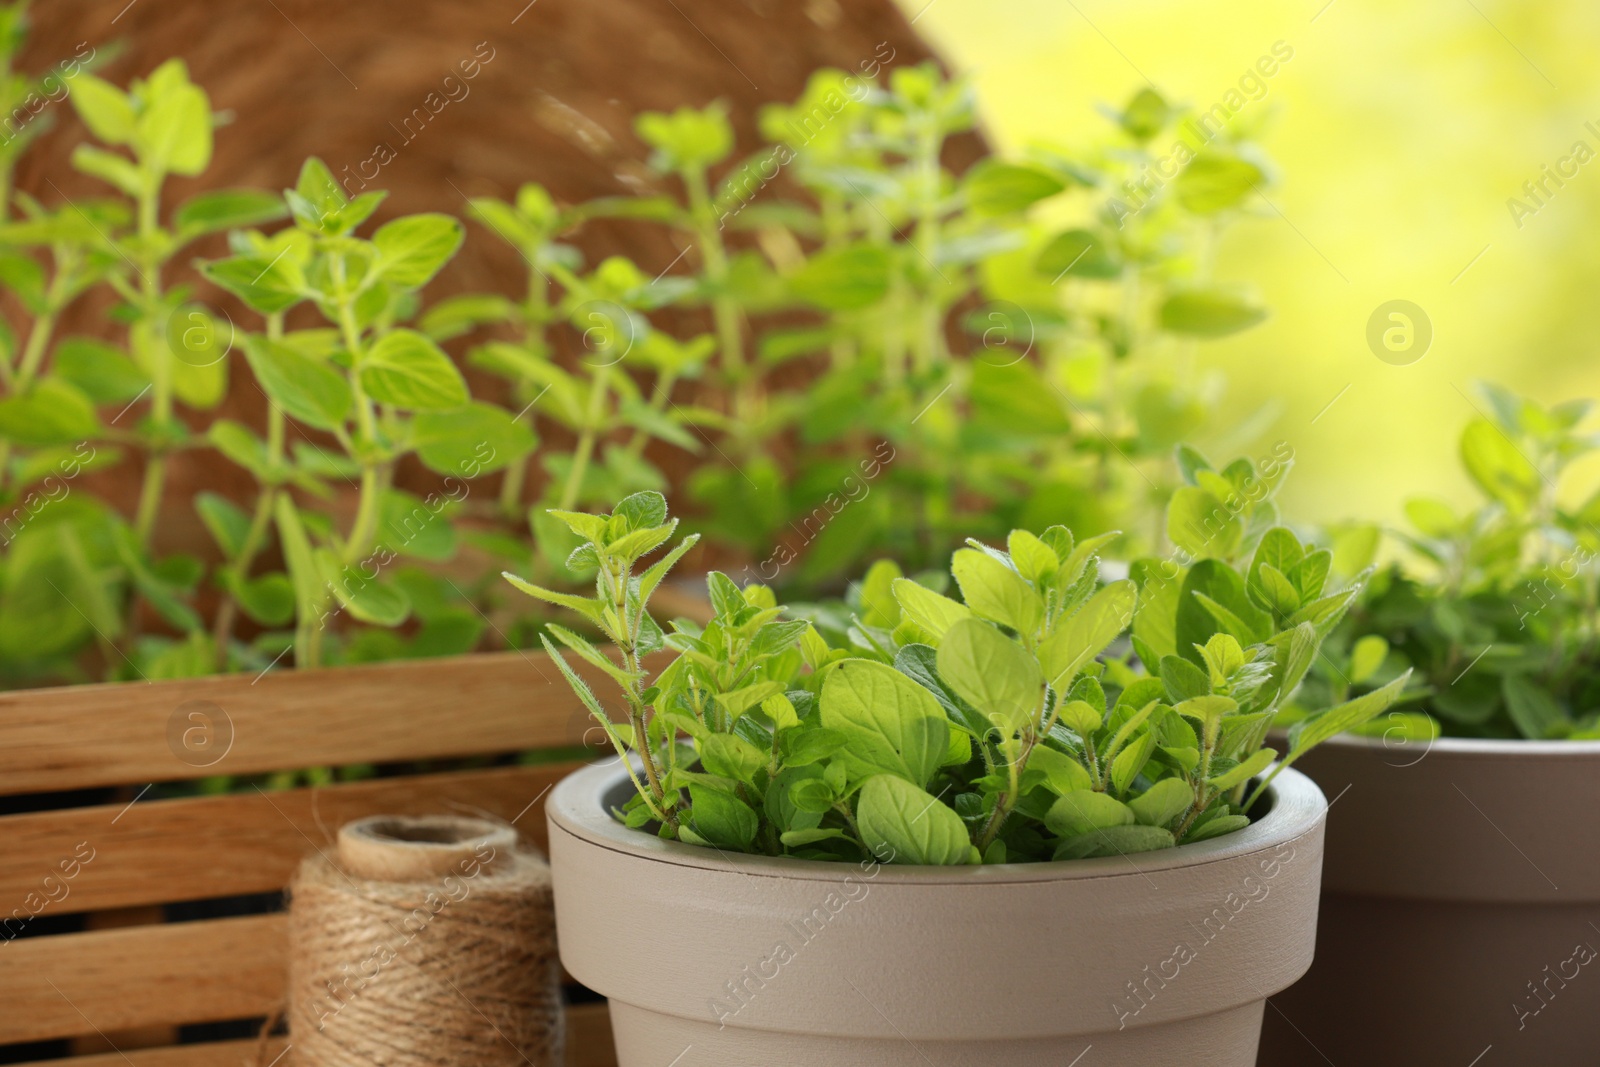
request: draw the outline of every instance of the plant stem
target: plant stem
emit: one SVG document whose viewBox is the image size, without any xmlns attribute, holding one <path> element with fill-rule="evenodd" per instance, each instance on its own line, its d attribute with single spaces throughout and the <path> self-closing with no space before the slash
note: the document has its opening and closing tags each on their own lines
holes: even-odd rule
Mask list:
<svg viewBox="0 0 1600 1067">
<path fill-rule="evenodd" d="M 642 693 L 642 683 L 646 673 L 640 669 L 637 651 L 637 641 L 645 606 L 640 602 L 638 614 L 630 618 L 627 608 L 627 596 L 631 576 L 624 570 L 613 573 L 608 567 L 604 572 L 618 631 L 613 637 L 623 657 L 625 670 L 630 680 L 625 689 L 628 698 L 630 721 L 634 730 L 634 748 L 642 760 L 654 805 L 661 813 L 665 824 L 676 837 L 678 823 L 674 803 L 669 803 L 648 737 L 648 724 L 645 713 L 647 706 Z"/>
<path fill-rule="evenodd" d="M 1037 737 L 1030 731 L 1022 737 L 1022 744 L 1016 759 L 1009 761 L 1007 766 L 1008 788 L 997 796 L 995 808 L 976 845 L 980 853 L 985 852 L 993 842 L 1020 798 L 1020 778 L 1033 749 L 1037 743 Z"/>
<path fill-rule="evenodd" d="M 649 407 L 658 413 L 664 412 L 670 400 L 672 390 L 677 380 L 677 375 L 670 371 L 664 370 L 659 373 L 649 401 Z M 632 459 L 637 459 L 641 456 L 648 441 L 649 434 L 642 428 L 636 428 L 627 446 L 626 454 Z"/>
<path fill-rule="evenodd" d="M 919 132 L 917 162 L 919 188 L 917 237 L 922 258 L 926 260 L 931 274 L 920 304 L 919 313 L 921 320 L 916 358 L 917 371 L 925 375 L 944 353 L 943 315 L 936 284 L 944 279 L 937 266 L 940 239 L 938 209 L 940 178 L 940 155 L 942 140 L 937 127 L 937 120 L 929 116 Z"/>
<path fill-rule="evenodd" d="M 251 523 L 237 555 L 225 565 L 229 576 L 213 627 L 213 648 L 218 671 L 226 671 L 228 659 L 227 651 L 237 613 L 237 600 L 232 590 L 247 577 L 248 571 L 264 543 L 274 513 L 277 485 L 263 484 L 259 489 Z M 283 459 L 286 430 L 285 415 L 277 405 L 268 401 L 267 467 L 274 470 Z M 267 316 L 267 337 L 277 341 L 282 335 L 283 313 L 274 313 Z"/>
<path fill-rule="evenodd" d="M 160 259 L 143 250 L 139 269 L 143 304 L 140 319 L 132 331 L 136 347 L 143 347 L 152 370 L 151 419 L 162 438 L 148 457 L 135 518 L 135 533 L 141 550 L 147 550 L 162 503 L 166 470 L 166 444 L 164 437 L 173 414 L 173 401 L 171 353 L 157 336 L 154 321 L 161 300 Z M 143 189 L 138 198 L 138 232 L 142 250 L 149 249 L 158 226 L 159 187 Z"/>
<path fill-rule="evenodd" d="M 44 297 L 45 309 L 33 322 L 14 374 L 8 363 L 0 360 L 0 377 L 11 393 L 19 394 L 31 387 L 42 363 L 55 329 L 59 314 L 66 301 L 66 293 L 76 269 L 76 257 L 72 250 L 56 245 L 53 251 L 56 268 Z M 9 481 L 9 463 L 12 447 L 10 441 L 0 442 L 0 489 Z"/>
<path fill-rule="evenodd" d="M 596 367 L 591 384 L 583 426 L 574 452 L 571 466 L 558 505 L 559 510 L 569 510 L 578 502 L 583 482 L 595 448 L 608 389 L 611 366 Z"/>
<path fill-rule="evenodd" d="M 711 201 L 706 173 L 703 168 L 688 168 L 682 175 L 688 195 L 690 209 L 707 279 L 716 291 L 712 301 L 713 320 L 724 374 L 733 389 L 733 415 L 741 436 L 747 436 L 755 405 L 754 382 L 749 379 L 744 355 L 741 316 L 738 302 L 725 292 L 728 275 L 728 259 Z"/>
<path fill-rule="evenodd" d="M 524 249 L 524 256 L 530 264 L 528 275 L 528 290 L 523 309 L 524 327 L 524 343 L 532 350 L 536 345 L 542 348 L 549 309 L 549 283 L 546 274 L 531 265 L 537 262 L 538 250 L 537 246 L 531 249 Z M 522 493 L 532 455 L 508 466 L 503 479 L 499 497 L 499 507 L 503 515 L 511 521 L 520 518 Z M 530 405 L 516 416 L 516 421 L 531 426 Z"/>
</svg>

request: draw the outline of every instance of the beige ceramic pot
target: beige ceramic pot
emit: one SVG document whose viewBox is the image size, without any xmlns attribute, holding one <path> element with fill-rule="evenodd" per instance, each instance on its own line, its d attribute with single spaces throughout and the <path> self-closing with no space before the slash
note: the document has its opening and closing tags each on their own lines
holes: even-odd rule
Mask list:
<svg viewBox="0 0 1600 1067">
<path fill-rule="evenodd" d="M 624 827 L 607 814 L 632 788 L 614 760 L 573 774 L 554 791 L 547 806 L 561 959 L 576 979 L 609 998 L 620 1067 L 929 1067 L 1110 1067 L 1167 1062 L 1223 1067 L 1248 1067 L 1255 1059 L 1265 999 L 1295 981 L 1309 966 L 1315 933 L 1326 802 L 1312 782 L 1291 770 L 1278 778 L 1267 815 L 1235 835 L 1161 852 L 1063 863 L 945 868 L 842 864 L 725 854 L 658 839 Z"/>
<path fill-rule="evenodd" d="M 1324 1062 L 1371 1067 L 1429 1064 L 1487 1067 L 1575 1067 L 1600 1062 L 1600 926 L 1600 742 L 1544 742 L 1441 739 L 1430 745 L 1387 746 L 1381 739 L 1331 739 L 1296 763 L 1331 797 L 1323 897 L 1315 965 L 1298 986 L 1275 998 L 1267 1017 L 1261 1061 L 1263 1067 L 1297 1067 Z"/>
</svg>

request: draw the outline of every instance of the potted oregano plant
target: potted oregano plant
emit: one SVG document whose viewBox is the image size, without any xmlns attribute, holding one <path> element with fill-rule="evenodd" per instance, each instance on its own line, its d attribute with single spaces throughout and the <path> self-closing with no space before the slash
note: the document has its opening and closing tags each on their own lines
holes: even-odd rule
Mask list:
<svg viewBox="0 0 1600 1067">
<path fill-rule="evenodd" d="M 1600 827 L 1579 810 L 1600 772 L 1600 685 L 1597 681 L 1598 497 L 1571 496 L 1571 465 L 1594 451 L 1590 400 L 1546 405 L 1485 384 L 1472 399 L 1477 410 L 1459 439 L 1462 466 L 1484 501 L 1464 511 L 1432 498 L 1407 502 L 1407 527 L 1392 533 L 1401 557 L 1376 573 L 1301 692 L 1312 702 L 1366 692 L 1410 669 L 1417 682 L 1394 712 L 1318 750 L 1301 765 L 1330 796 L 1343 795 L 1330 819 L 1324 905 L 1316 966 L 1281 1002 L 1284 1019 L 1269 1023 L 1265 1063 L 1302 1063 L 1313 1045 L 1334 1060 L 1400 1064 L 1432 1059 L 1490 1062 L 1539 1064 L 1585 1062 L 1600 1039 L 1600 1023 L 1570 986 L 1594 958 L 1600 937 L 1589 923 L 1600 896 Z M 1354 987 L 1373 972 L 1392 977 L 1380 997 Z M 1346 539 L 1376 544 L 1371 534 L 1349 529 Z M 1353 1011 L 1363 1020 L 1358 1040 L 1347 1025 Z"/>
<path fill-rule="evenodd" d="M 1293 981 L 1309 963 L 1325 806 L 1318 791 L 1261 745 L 1267 729 L 1358 589 L 1327 584 L 1327 556 L 1277 526 L 1231 544 L 1246 564 L 1213 558 L 1192 565 L 1174 595 L 1142 595 L 1134 580 L 1100 582 L 1098 551 L 1114 534 L 1080 540 L 1064 527 L 1010 533 L 1003 550 L 973 541 L 949 565 L 958 597 L 876 570 L 873 611 L 842 648 L 782 609 L 767 588 L 710 574 L 711 621 L 663 626 L 650 614 L 650 597 L 697 538 L 678 540 L 662 496 L 647 492 L 623 499 L 610 514 L 556 512 L 581 540 L 570 564 L 595 572 L 595 596 L 581 598 L 506 576 L 532 596 L 563 607 L 612 646 L 602 650 L 576 629 L 550 625 L 546 648 L 614 745 L 618 757 L 567 778 L 548 803 L 562 959 L 576 977 L 609 997 L 621 1064 L 666 1063 L 692 1045 L 697 1062 L 917 1063 L 934 1048 L 938 1063 L 1068 1062 L 1092 1044 L 1099 1063 L 1130 1063 L 1204 1046 L 1217 1064 L 1253 1064 L 1265 997 Z M 1405 680 L 1317 713 L 1289 757 L 1387 708 Z M 621 694 L 615 716 L 579 674 L 570 657 Z M 1126 636 L 1131 628 L 1147 666 L 1136 665 Z"/>
</svg>

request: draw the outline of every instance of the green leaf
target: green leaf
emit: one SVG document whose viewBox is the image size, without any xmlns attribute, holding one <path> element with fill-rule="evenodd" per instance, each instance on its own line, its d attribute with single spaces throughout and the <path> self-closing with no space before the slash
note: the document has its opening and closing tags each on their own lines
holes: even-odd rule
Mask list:
<svg viewBox="0 0 1600 1067">
<path fill-rule="evenodd" d="M 377 271 L 384 279 L 401 288 L 414 289 L 425 285 L 459 249 L 464 237 L 464 230 L 459 220 L 447 215 L 432 213 L 401 217 L 379 227 L 371 238 L 378 251 Z"/>
<path fill-rule="evenodd" d="M 1229 558 L 1236 552 L 1245 530 L 1239 515 L 1205 489 L 1183 486 L 1174 491 L 1168 503 L 1166 530 L 1168 537 L 1175 545 L 1193 558 Z"/>
<path fill-rule="evenodd" d="M 840 839 L 849 837 L 844 831 L 834 828 L 813 828 L 782 832 L 779 839 L 783 845 L 790 848 L 796 848 L 826 840 Z"/>
<path fill-rule="evenodd" d="M 120 154 L 82 143 L 73 150 L 70 161 L 74 169 L 89 176 L 99 178 L 130 197 L 141 196 L 146 180 L 139 168 Z"/>
<path fill-rule="evenodd" d="M 287 493 L 279 493 L 275 501 L 275 518 L 280 541 L 295 594 L 297 618 L 304 624 L 317 616 L 323 602 L 324 588 L 304 526 L 292 500 Z"/>
<path fill-rule="evenodd" d="M 1138 588 L 1138 605 L 1130 631 L 1132 641 L 1142 657 L 1153 663 L 1177 652 L 1176 618 L 1186 571 L 1170 561 L 1139 560 L 1133 563 L 1130 573 Z"/>
<path fill-rule="evenodd" d="M 698 746 L 700 756 L 707 772 L 719 776 L 750 782 L 756 773 L 767 766 L 768 758 L 764 752 L 738 736 L 722 733 L 710 733 Z"/>
<path fill-rule="evenodd" d="M 1211 819 L 1186 835 L 1185 843 L 1201 841 L 1235 832 L 1250 825 L 1250 817 L 1242 815 L 1222 815 Z"/>
<path fill-rule="evenodd" d="M 1002 736 L 1007 738 L 1037 721 L 1043 699 L 1045 682 L 1036 660 L 1021 645 L 1007 637 L 992 625 L 977 619 L 969 618 L 955 623 L 947 632 L 937 651 L 937 672 L 953 691 L 1002 730 Z"/>
<path fill-rule="evenodd" d="M 717 103 L 704 109 L 680 108 L 672 113 L 644 112 L 635 119 L 635 128 L 641 139 L 658 151 L 656 163 L 663 170 L 702 169 L 723 160 L 734 148 L 734 135 L 723 104 Z"/>
<path fill-rule="evenodd" d="M 282 312 L 304 300 L 305 279 L 298 262 L 286 252 L 272 256 L 242 255 L 205 264 L 202 271 L 209 280 L 238 297 L 255 310 L 264 314 Z"/>
<path fill-rule="evenodd" d="M 1190 808 L 1195 800 L 1193 788 L 1186 782 L 1177 778 L 1164 778 L 1154 784 L 1140 796 L 1128 801 L 1127 805 L 1133 812 L 1138 823 L 1148 826 L 1164 826 Z"/>
<path fill-rule="evenodd" d="M 251 522 L 250 516 L 230 501 L 218 494 L 204 491 L 195 497 L 195 509 L 225 557 L 230 560 L 238 556 L 242 551 Z"/>
<path fill-rule="evenodd" d="M 1284 526 L 1270 528 L 1263 536 L 1252 558 L 1250 566 L 1251 580 L 1253 584 L 1255 571 L 1265 565 L 1270 565 L 1282 574 L 1289 575 L 1305 557 L 1305 550 L 1292 532 Z"/>
<path fill-rule="evenodd" d="M 1161 131 L 1173 116 L 1173 109 L 1158 92 L 1146 86 L 1138 90 L 1130 99 L 1119 118 L 1120 125 L 1129 136 L 1140 142 L 1148 141 Z"/>
<path fill-rule="evenodd" d="M 728 715 L 731 719 L 737 719 L 770 697 L 782 693 L 784 685 L 780 682 L 768 680 L 715 695 L 716 702 Z"/>
<path fill-rule="evenodd" d="M 454 556 L 457 546 L 455 532 L 446 515 L 451 500 L 437 493 L 431 494 L 426 500 L 401 490 L 390 489 L 385 491 L 380 502 L 378 526 L 376 532 L 377 542 L 397 553 L 437 562 L 447 561 Z"/>
<path fill-rule="evenodd" d="M 266 444 L 251 430 L 239 423 L 219 418 L 208 430 L 206 438 L 222 455 L 251 473 L 259 482 L 268 483 L 278 474 L 269 466 Z"/>
<path fill-rule="evenodd" d="M 802 812 L 819 815 L 832 811 L 835 801 L 833 788 L 821 777 L 820 771 L 816 778 L 803 778 L 791 784 L 788 791 L 788 801 L 795 808 Z"/>
<path fill-rule="evenodd" d="M 82 577 L 57 529 L 24 530 L 9 547 L 7 580 L 0 594 L 0 653 L 13 662 L 41 659 L 73 651 L 93 635 L 93 605 L 83 614 L 76 607 Z M 107 637 L 115 637 L 115 618 L 113 614 L 113 629 Z M 77 540 L 70 532 L 65 536 Z"/>
<path fill-rule="evenodd" d="M 204 172 L 210 162 L 213 146 L 211 114 L 206 94 L 197 87 L 186 82 L 160 94 L 136 121 L 135 145 L 144 164 L 158 173 L 172 173 L 194 177 Z"/>
<path fill-rule="evenodd" d="M 428 308 L 421 318 L 421 329 L 433 340 L 442 341 L 463 335 L 481 325 L 507 321 L 517 313 L 516 305 L 504 296 L 486 293 L 468 293 L 444 299 Z"/>
<path fill-rule="evenodd" d="M 1549 691 L 1520 674 L 1507 674 L 1502 680 L 1502 690 L 1511 719 L 1523 738 L 1539 740 L 1556 736 L 1557 728 L 1569 723 L 1568 717 Z"/>
<path fill-rule="evenodd" d="M 686 825 L 696 834 L 718 848 L 737 851 L 749 851 L 759 828 L 759 820 L 754 810 L 732 793 L 699 783 L 690 783 L 691 810 L 685 816 Z"/>
<path fill-rule="evenodd" d="M 1264 771 L 1276 758 L 1276 753 L 1270 749 L 1260 749 L 1224 773 L 1207 780 L 1207 784 L 1218 791 L 1225 791 L 1249 780 Z"/>
<path fill-rule="evenodd" d="M 291 579 L 286 575 L 278 573 L 270 573 L 243 582 L 233 591 L 241 608 L 251 619 L 265 626 L 278 626 L 286 624 L 294 617 L 296 605 L 296 593 Z"/>
<path fill-rule="evenodd" d="M 878 773 L 892 773 L 922 787 L 943 761 L 949 743 L 947 719 L 934 697 L 923 687 L 887 665 L 865 660 L 844 660 L 827 673 L 820 696 L 821 724 L 846 737 L 847 748 L 838 755 L 854 778 L 865 778 Z"/>
<path fill-rule="evenodd" d="M 55 346 L 54 371 L 57 376 L 77 387 L 95 404 L 126 403 L 141 395 L 150 385 L 149 377 L 120 350 L 103 342 L 85 337 L 68 337 Z"/>
<path fill-rule="evenodd" d="M 1206 150 L 1193 159 L 1177 178 L 1175 185 L 1176 200 L 1185 210 L 1198 215 L 1212 215 L 1237 206 L 1250 197 L 1268 178 L 1260 166 L 1234 153 L 1216 150 Z"/>
<path fill-rule="evenodd" d="M 252 335 L 246 338 L 245 356 L 257 381 L 270 399 L 292 418 L 314 428 L 332 430 L 342 426 L 353 409 L 353 394 L 345 375 L 328 364 L 310 357 L 293 347 L 258 335 Z"/>
<path fill-rule="evenodd" d="M 864 843 L 880 862 L 916 865 L 961 865 L 971 862 L 974 851 L 965 825 L 956 812 L 916 785 L 892 774 L 879 774 L 867 779 L 859 794 L 857 820 Z"/>
<path fill-rule="evenodd" d="M 1102 280 L 1109 280 L 1119 276 L 1123 268 L 1118 256 L 1098 235 L 1088 229 L 1074 228 L 1060 233 L 1041 250 L 1035 262 L 1035 271 L 1054 280 L 1066 276 Z"/>
<path fill-rule="evenodd" d="M 960 696 L 941 678 L 937 669 L 937 651 L 932 646 L 917 643 L 902 646 L 896 654 L 894 662 L 895 669 L 913 679 L 931 692 L 954 725 L 977 738 L 986 738 L 995 727 L 975 708 Z"/>
<path fill-rule="evenodd" d="M 1317 744 L 1362 724 L 1388 708 L 1399 696 L 1410 677 L 1411 671 L 1407 672 L 1382 687 L 1320 712 L 1294 725 L 1289 732 L 1290 750 L 1280 766 L 1286 766 Z"/>
<path fill-rule="evenodd" d="M 969 207 L 978 215 L 1001 216 L 1022 212 L 1033 204 L 1063 191 L 1066 185 L 1059 179 L 1038 167 L 1004 162 L 995 158 L 988 158 L 969 168 L 962 182 Z"/>
<path fill-rule="evenodd" d="M 1044 817 L 1045 824 L 1053 833 L 1065 838 L 1075 837 L 1096 829 L 1131 824 L 1137 820 L 1134 811 L 1126 805 L 1103 793 L 1086 790 L 1068 793 L 1055 801 Z"/>
<path fill-rule="evenodd" d="M 69 98 L 78 114 L 92 135 L 107 144 L 123 145 L 131 142 L 135 129 L 135 115 L 132 103 L 126 94 L 105 80 L 85 72 L 81 72 L 73 78 Z"/>
<path fill-rule="evenodd" d="M 1389 652 L 1389 645 L 1387 640 L 1380 635 L 1368 634 L 1358 639 L 1352 647 L 1350 662 L 1350 683 L 1355 684 L 1364 683 L 1373 676 L 1382 665 Z"/>
<path fill-rule="evenodd" d="M 820 824 L 822 814 L 831 809 L 831 792 L 829 792 L 824 807 L 819 811 L 805 811 L 796 806 L 790 792 L 798 782 L 809 780 L 815 781 L 825 789 L 822 768 L 814 764 L 785 766 L 768 784 L 763 801 L 763 811 L 766 817 L 781 833 L 815 828 Z"/>
<path fill-rule="evenodd" d="M 1538 471 L 1501 429 L 1486 419 L 1474 418 L 1463 433 L 1460 445 L 1461 460 L 1469 476 L 1486 495 L 1518 514 L 1526 512 L 1540 495 L 1541 481 Z"/>
<path fill-rule="evenodd" d="M 190 198 L 178 207 L 173 216 L 180 240 L 216 232 L 242 228 L 280 219 L 288 213 L 282 197 L 260 190 L 246 188 L 206 192 Z"/>
<path fill-rule="evenodd" d="M 549 590 L 526 581 L 508 572 L 503 572 L 502 577 L 519 590 L 538 599 L 575 611 L 594 623 L 599 624 L 602 618 L 602 611 L 593 599 Z"/>
<path fill-rule="evenodd" d="M 1044 606 L 1042 598 L 1015 570 L 986 553 L 975 549 L 960 549 L 952 557 L 951 570 L 960 588 L 967 607 L 980 616 L 1010 627 L 1021 634 L 1031 635 L 1036 632 L 1043 618 Z"/>
<path fill-rule="evenodd" d="M 1176 627 L 1178 655 L 1204 667 L 1204 660 L 1196 646 L 1203 646 L 1218 632 L 1230 632 L 1243 646 L 1266 640 L 1272 629 L 1270 616 L 1250 602 L 1242 577 L 1230 567 L 1218 560 L 1207 559 L 1196 563 L 1186 576 L 1179 601 Z M 1225 625 L 1218 617 L 1219 612 L 1231 620 Z M 1243 633 L 1234 633 L 1231 627 L 1241 628 Z"/>
<path fill-rule="evenodd" d="M 1068 700 L 1061 705 L 1057 719 L 1087 741 L 1095 731 L 1099 730 L 1103 721 L 1103 714 L 1085 700 Z"/>
<path fill-rule="evenodd" d="M 1157 827 L 1138 825 L 1126 825 L 1096 829 L 1064 841 L 1057 848 L 1052 858 L 1057 861 L 1082 858 L 1121 856 L 1173 847 L 1176 842 L 1171 832 Z"/>
<path fill-rule="evenodd" d="M 1207 339 L 1218 338 L 1245 330 L 1263 321 L 1269 313 L 1255 299 L 1240 292 L 1220 287 L 1184 289 L 1168 297 L 1161 307 L 1159 317 L 1161 327 L 1169 332 Z"/>
<path fill-rule="evenodd" d="M 863 309 L 881 301 L 888 293 L 891 264 L 888 251 L 880 246 L 865 243 L 821 251 L 812 257 L 790 280 L 791 289 L 797 297 L 822 309 L 832 311 L 850 311 Z"/>
<path fill-rule="evenodd" d="M 459 372 L 446 354 L 423 334 L 402 328 L 386 335 L 369 349 L 361 361 L 359 371 L 362 385 L 373 400 L 408 410 L 439 410 L 460 407 L 470 400 L 466 385 Z"/>
<path fill-rule="evenodd" d="M 446 411 L 422 411 L 413 420 L 413 444 L 422 463 L 434 472 L 472 479 L 522 461 L 536 446 L 536 439 L 531 430 L 505 410 L 492 404 L 475 401 L 463 407 Z"/>
<path fill-rule="evenodd" d="M 898 578 L 891 585 L 893 594 L 903 613 L 934 639 L 942 638 L 951 626 L 958 621 L 971 617 L 971 608 L 932 591 L 910 579 Z"/>
<path fill-rule="evenodd" d="M 1157 739 L 1155 735 L 1147 731 L 1121 749 L 1112 761 L 1111 768 L 1111 778 L 1112 786 L 1116 792 L 1125 794 L 1131 787 L 1134 781 L 1141 772 L 1155 750 Z"/>
<path fill-rule="evenodd" d="M 91 400 L 77 387 L 57 378 L 45 378 L 35 383 L 30 391 L 0 400 L 0 438 L 19 444 L 36 446 L 69 445 L 98 437 L 103 430 Z"/>
<path fill-rule="evenodd" d="M 1109 646 L 1129 625 L 1133 619 L 1137 597 L 1136 586 L 1129 579 L 1110 584 L 1097 591 L 1074 615 L 1061 624 L 1039 647 L 1038 654 L 1050 686 L 1062 691 L 1082 669 Z"/>
<path fill-rule="evenodd" d="M 342 565 L 332 551 L 317 549 L 315 555 L 320 575 L 341 605 L 357 620 L 385 627 L 394 627 L 404 622 L 410 616 L 410 600 L 400 586 L 368 577 L 363 567 Z"/>
<path fill-rule="evenodd" d="M 1060 796 L 1091 788 L 1092 783 L 1088 772 L 1078 760 L 1045 745 L 1038 745 L 1031 751 L 1025 769 L 1039 771 L 1045 774 L 1045 786 Z"/>
</svg>

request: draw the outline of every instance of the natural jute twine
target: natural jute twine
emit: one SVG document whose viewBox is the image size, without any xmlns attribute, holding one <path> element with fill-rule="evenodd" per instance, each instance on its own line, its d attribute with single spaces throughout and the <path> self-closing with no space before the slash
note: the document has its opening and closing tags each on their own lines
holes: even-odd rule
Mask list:
<svg viewBox="0 0 1600 1067">
<path fill-rule="evenodd" d="M 290 886 L 290 967 L 288 1001 L 290 1057 L 302 1067 L 522 1067 L 556 1067 L 562 1062 L 563 1024 L 549 867 L 540 854 L 519 846 L 515 829 L 473 818 L 378 816 L 349 823 L 339 831 L 336 856 L 305 859 Z"/>
</svg>

